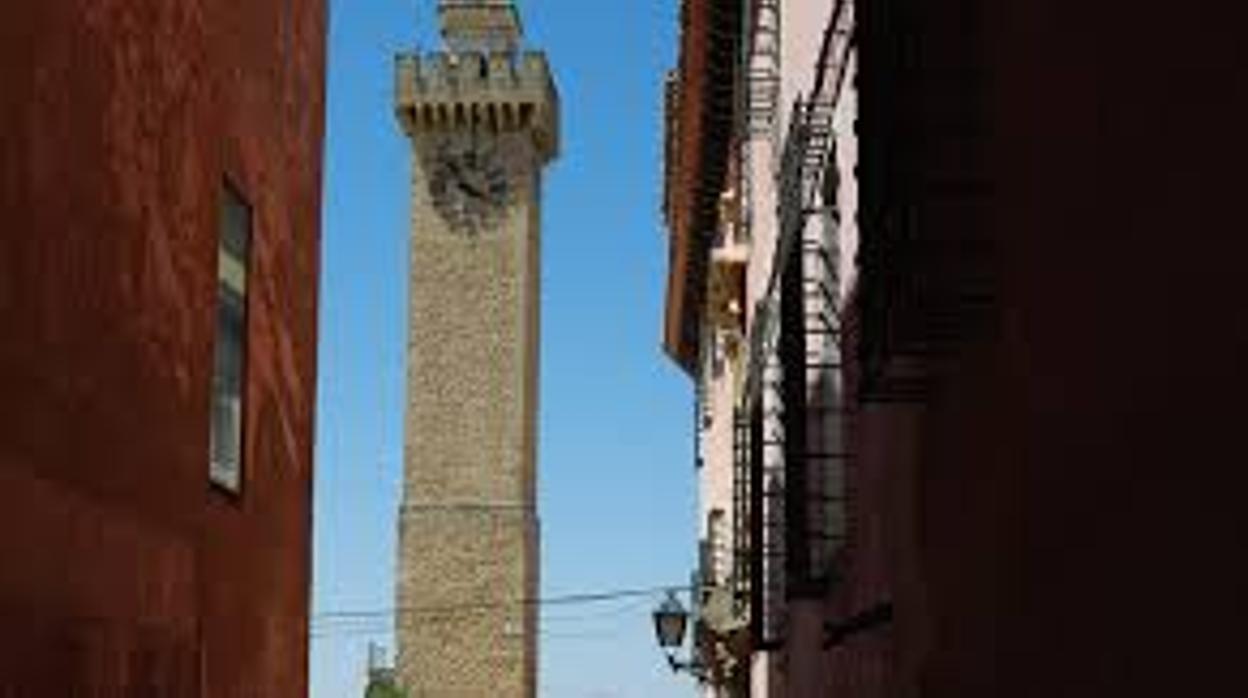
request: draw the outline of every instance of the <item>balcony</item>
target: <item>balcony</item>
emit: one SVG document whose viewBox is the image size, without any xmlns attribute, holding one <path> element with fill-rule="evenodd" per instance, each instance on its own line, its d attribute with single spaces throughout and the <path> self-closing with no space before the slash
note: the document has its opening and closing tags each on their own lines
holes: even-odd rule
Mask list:
<svg viewBox="0 0 1248 698">
<path fill-rule="evenodd" d="M 731 354 L 735 356 L 744 333 L 744 315 L 746 270 L 749 260 L 749 249 L 739 217 L 740 203 L 735 189 L 729 189 L 721 195 L 718 217 L 720 223 L 718 233 L 710 253 L 710 264 L 707 294 L 707 319 L 711 327 L 726 334 L 729 339 Z"/>
</svg>

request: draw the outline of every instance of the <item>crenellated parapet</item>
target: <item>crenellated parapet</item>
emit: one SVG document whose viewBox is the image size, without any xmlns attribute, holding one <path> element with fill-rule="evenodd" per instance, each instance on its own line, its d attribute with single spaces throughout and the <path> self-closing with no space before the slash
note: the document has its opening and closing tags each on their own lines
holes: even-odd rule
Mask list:
<svg viewBox="0 0 1248 698">
<path fill-rule="evenodd" d="M 395 110 L 404 131 L 411 137 L 429 131 L 452 131 L 475 127 L 498 132 L 529 131 L 537 151 L 545 162 L 557 156 L 559 146 L 558 97 L 545 54 L 537 51 L 513 52 L 462 51 L 424 54 L 400 54 L 396 59 Z"/>
</svg>

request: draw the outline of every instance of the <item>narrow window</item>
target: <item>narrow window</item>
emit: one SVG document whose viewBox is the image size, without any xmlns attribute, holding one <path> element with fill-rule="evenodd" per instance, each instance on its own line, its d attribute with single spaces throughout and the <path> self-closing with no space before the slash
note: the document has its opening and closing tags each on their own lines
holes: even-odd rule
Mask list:
<svg viewBox="0 0 1248 698">
<path fill-rule="evenodd" d="M 210 482 L 236 493 L 241 489 L 243 403 L 245 392 L 244 380 L 246 364 L 246 289 L 251 227 L 251 209 L 236 190 L 227 183 L 224 188 L 218 254 L 216 326 L 212 396 L 211 451 Z"/>
</svg>

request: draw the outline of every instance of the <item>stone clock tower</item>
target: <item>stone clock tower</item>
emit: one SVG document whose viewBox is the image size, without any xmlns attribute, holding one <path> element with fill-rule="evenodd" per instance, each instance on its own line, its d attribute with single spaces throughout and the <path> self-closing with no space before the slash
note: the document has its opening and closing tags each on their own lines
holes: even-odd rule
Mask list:
<svg viewBox="0 0 1248 698">
<path fill-rule="evenodd" d="M 537 606 L 524 601 L 538 596 L 539 531 L 536 510 L 536 449 L 541 171 L 558 149 L 558 99 L 544 54 L 522 50 L 519 16 L 507 0 L 442 0 L 439 5 L 443 51 L 397 58 L 396 114 L 412 145 L 410 295 L 403 494 L 399 522 L 399 572 L 397 582 L 397 678 L 412 698 L 535 697 Z"/>
</svg>

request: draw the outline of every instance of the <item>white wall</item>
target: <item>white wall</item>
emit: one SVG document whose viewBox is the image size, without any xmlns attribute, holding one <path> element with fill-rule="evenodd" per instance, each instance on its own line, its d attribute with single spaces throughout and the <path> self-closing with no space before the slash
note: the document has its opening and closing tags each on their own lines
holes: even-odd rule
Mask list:
<svg viewBox="0 0 1248 698">
<path fill-rule="evenodd" d="M 835 4 L 835 0 L 781 0 L 781 36 L 782 70 L 779 126 L 781 139 L 787 130 L 790 109 L 798 94 L 808 98 L 815 82 L 815 72 L 824 33 Z"/>
<path fill-rule="evenodd" d="M 841 217 L 839 229 L 840 259 L 840 298 L 843 304 L 856 280 L 856 266 L 854 262 L 859 243 L 858 210 L 858 183 L 855 175 L 858 158 L 858 140 L 854 130 L 854 123 L 857 117 L 858 93 L 854 85 L 857 72 L 857 54 L 853 51 L 849 57 L 846 72 L 839 99 L 834 112 L 833 126 L 836 134 L 837 158 L 840 180 L 837 195 L 837 201 Z"/>
<path fill-rule="evenodd" d="M 709 513 L 716 508 L 724 510 L 729 531 L 731 531 L 733 502 L 733 417 L 734 393 L 732 388 L 734 371 L 731 362 L 725 361 L 721 378 L 709 380 L 706 397 L 712 417 L 710 426 L 703 434 L 702 444 L 704 461 L 699 478 L 699 536 L 704 539 L 708 537 L 707 522 Z M 707 375 L 711 375 L 708 366 Z"/>
</svg>

